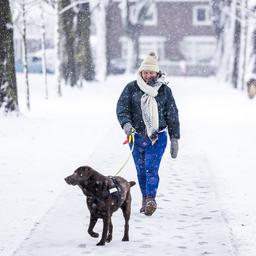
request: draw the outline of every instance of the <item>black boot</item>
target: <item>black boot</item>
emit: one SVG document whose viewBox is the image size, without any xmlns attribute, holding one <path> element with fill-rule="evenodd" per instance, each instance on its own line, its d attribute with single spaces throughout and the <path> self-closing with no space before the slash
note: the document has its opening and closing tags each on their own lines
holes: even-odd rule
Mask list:
<svg viewBox="0 0 256 256">
<path fill-rule="evenodd" d="M 157 202 L 156 204 L 155 198 L 152 197 L 148 197 L 146 200 L 146 205 L 144 214 L 148 216 L 150 216 L 154 213 L 157 208 Z"/>
</svg>

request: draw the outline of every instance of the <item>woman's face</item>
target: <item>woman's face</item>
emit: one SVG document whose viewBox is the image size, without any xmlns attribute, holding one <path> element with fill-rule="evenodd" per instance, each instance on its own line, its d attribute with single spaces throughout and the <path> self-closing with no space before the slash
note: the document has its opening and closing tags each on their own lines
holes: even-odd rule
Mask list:
<svg viewBox="0 0 256 256">
<path fill-rule="evenodd" d="M 144 70 L 141 72 L 142 76 L 143 79 L 146 83 L 152 79 L 157 77 L 157 72 L 153 71 Z"/>
</svg>

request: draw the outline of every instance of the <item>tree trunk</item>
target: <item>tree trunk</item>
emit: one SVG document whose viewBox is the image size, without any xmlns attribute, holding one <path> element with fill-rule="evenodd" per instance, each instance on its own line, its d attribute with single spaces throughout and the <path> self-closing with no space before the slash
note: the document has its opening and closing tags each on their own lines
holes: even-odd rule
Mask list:
<svg viewBox="0 0 256 256">
<path fill-rule="evenodd" d="M 23 58 L 24 72 L 26 88 L 26 104 L 28 109 L 30 110 L 30 87 L 28 77 L 28 64 L 27 47 L 27 36 L 26 11 L 26 5 L 25 0 L 23 0 L 22 3 L 22 20 L 23 26 L 22 33 L 23 51 Z"/>
<path fill-rule="evenodd" d="M 245 77 L 247 70 L 247 58 L 248 60 L 247 50 L 248 44 L 247 46 L 248 38 L 248 15 L 246 15 L 246 11 L 248 7 L 248 0 L 244 0 L 241 4 L 241 18 L 243 22 L 241 29 L 241 42 L 240 61 L 240 69 L 239 78 L 240 88 L 243 90 L 245 86 L 246 80 L 245 82 Z"/>
<path fill-rule="evenodd" d="M 127 0 L 123 3 L 124 7 L 123 8 L 123 12 L 127 12 L 122 16 L 126 17 L 122 20 L 124 21 L 124 25 L 127 37 L 128 37 L 128 49 L 126 71 L 127 73 L 131 73 L 138 68 L 139 64 L 139 54 L 140 56 L 139 49 L 139 39 L 141 31 L 142 30 L 144 25 L 143 24 L 149 9 L 153 2 L 152 0 L 146 0 L 134 2 L 131 2 Z M 131 17 L 131 9 L 132 5 L 135 9 L 135 14 L 132 21 Z"/>
<path fill-rule="evenodd" d="M 74 16 L 75 15 L 73 9 L 71 8 L 60 15 L 61 23 L 60 21 L 61 27 L 61 31 L 63 35 L 63 45 L 62 49 L 63 53 L 63 58 L 61 58 L 62 64 L 62 75 L 64 78 L 66 83 L 68 83 L 72 86 L 76 85 L 76 80 L 75 59 L 75 44 L 74 23 L 73 24 Z M 60 8 L 62 9 L 70 5 L 71 1 L 69 0 L 61 0 L 60 3 Z"/>
<path fill-rule="evenodd" d="M 224 77 L 225 81 L 231 84 L 232 84 L 233 71 L 234 67 L 234 41 L 235 27 L 236 21 L 235 17 L 236 9 L 236 4 L 237 0 L 232 0 L 234 1 L 227 1 L 227 7 L 228 13 L 226 13 L 227 16 L 225 24 L 224 36 L 225 38 L 224 43 L 224 47 L 223 64 L 222 69 L 224 73 Z"/>
<path fill-rule="evenodd" d="M 255 76 L 256 74 L 256 27 L 253 33 L 253 58 L 254 56 L 253 60 L 254 58 L 252 72 Z"/>
<path fill-rule="evenodd" d="M 254 27 L 250 30 L 252 30 L 250 34 L 250 39 L 252 43 L 252 47 L 251 47 L 249 55 L 250 61 L 249 74 L 254 78 L 256 78 L 256 20 L 251 18 L 250 21 L 249 27 Z M 256 12 L 256 4 L 255 3 L 253 10 L 255 14 Z M 251 78 L 250 76 L 249 79 Z"/>
<path fill-rule="evenodd" d="M 1 1 L 0 2 L 0 52 L 0 109 L 6 113 L 13 111 L 19 111 L 18 105 L 18 101 L 16 80 L 14 58 L 13 33 L 13 26 L 11 12 L 9 2 L 9 0 Z"/>
<path fill-rule="evenodd" d="M 111 16 L 111 11 L 113 4 L 114 3 L 110 0 L 107 6 L 106 11 L 106 58 L 107 74 L 108 76 L 111 72 L 111 61 L 112 57 L 111 54 L 112 42 L 111 33 L 109 32 L 112 26 L 113 22 L 115 22 L 112 15 Z"/>
<path fill-rule="evenodd" d="M 106 14 L 107 4 L 108 4 L 106 0 L 100 2 L 99 3 L 95 10 L 95 14 L 94 14 L 97 18 L 95 23 L 96 27 L 97 43 L 98 41 L 96 48 L 96 61 L 95 65 L 96 71 L 96 79 L 99 81 L 103 81 L 106 79 L 107 71 L 106 50 Z"/>
<path fill-rule="evenodd" d="M 44 79 L 45 89 L 45 98 L 48 99 L 48 91 L 47 78 L 46 61 L 45 43 L 45 27 L 44 12 L 42 2 L 40 2 L 41 20 L 41 43 L 42 61 L 42 71 Z"/>
<path fill-rule="evenodd" d="M 90 8 L 89 3 L 85 3 L 80 5 L 79 10 L 77 17 L 77 34 L 78 36 L 77 47 L 79 59 L 78 63 L 81 74 L 80 76 L 87 81 L 93 81 L 95 78 L 95 74 L 94 65 L 92 57 L 90 42 L 90 27 L 91 23 L 90 16 Z"/>
<path fill-rule="evenodd" d="M 78 5 L 77 8 L 78 10 L 76 14 L 76 22 L 75 20 L 76 26 L 76 32 L 75 51 L 76 69 L 76 79 L 78 82 L 78 84 L 81 88 L 83 84 L 82 64 L 83 56 L 82 51 L 83 53 L 82 47 L 83 49 L 83 44 L 81 36 L 82 32 L 81 21 L 82 17 L 81 17 L 83 14 L 81 9 L 81 5 Z"/>
<path fill-rule="evenodd" d="M 217 67 L 219 67 L 217 71 L 217 76 L 219 77 L 224 73 L 220 71 L 223 63 L 224 48 L 225 50 L 224 43 L 225 39 L 224 32 L 226 28 L 225 23 L 226 23 L 227 15 L 222 10 L 226 7 L 224 1 L 220 0 L 212 0 L 211 2 L 212 14 L 212 18 L 214 29 L 216 34 L 217 42 L 216 53 L 214 57 L 214 61 L 215 61 Z"/>
<path fill-rule="evenodd" d="M 213 17 L 213 23 L 217 34 L 218 46 L 216 55 L 216 64 L 218 68 L 218 74 L 222 78 L 226 78 L 225 80 L 230 83 L 236 88 L 244 89 L 247 79 L 256 78 L 256 21 L 255 17 L 256 5 L 248 0 L 212 0 L 211 2 Z"/>
<path fill-rule="evenodd" d="M 135 58 L 134 67 L 136 70 L 139 66 L 140 62 L 140 49 L 139 40 L 140 34 L 142 27 L 139 23 L 135 28 L 134 35 L 134 48 Z"/>
<path fill-rule="evenodd" d="M 55 55 L 55 79 L 57 87 L 57 92 L 58 96 L 62 96 L 61 77 L 61 70 L 60 51 L 60 17 L 59 10 L 60 12 L 59 0 L 56 0 L 55 5 L 54 3 L 55 15 Z"/>
<path fill-rule="evenodd" d="M 235 25 L 234 41 L 234 63 L 232 77 L 232 83 L 234 87 L 234 88 L 238 88 L 238 82 L 239 70 L 240 52 L 240 48 L 241 30 L 241 26 L 240 22 L 236 20 Z"/>
</svg>

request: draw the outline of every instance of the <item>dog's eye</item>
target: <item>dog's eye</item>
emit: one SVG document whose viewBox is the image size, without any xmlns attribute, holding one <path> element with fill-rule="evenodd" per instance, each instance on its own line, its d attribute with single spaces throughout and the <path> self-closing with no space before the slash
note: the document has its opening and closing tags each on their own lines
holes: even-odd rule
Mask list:
<svg viewBox="0 0 256 256">
<path fill-rule="evenodd" d="M 79 176 L 82 177 L 83 175 L 81 172 Z"/>
</svg>

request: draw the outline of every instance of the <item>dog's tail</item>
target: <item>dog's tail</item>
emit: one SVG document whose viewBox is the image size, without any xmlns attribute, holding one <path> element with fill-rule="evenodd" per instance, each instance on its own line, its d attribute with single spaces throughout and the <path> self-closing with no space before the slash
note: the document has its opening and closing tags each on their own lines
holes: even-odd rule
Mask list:
<svg viewBox="0 0 256 256">
<path fill-rule="evenodd" d="M 133 181 L 129 181 L 130 187 L 134 186 L 136 183 Z"/>
</svg>

